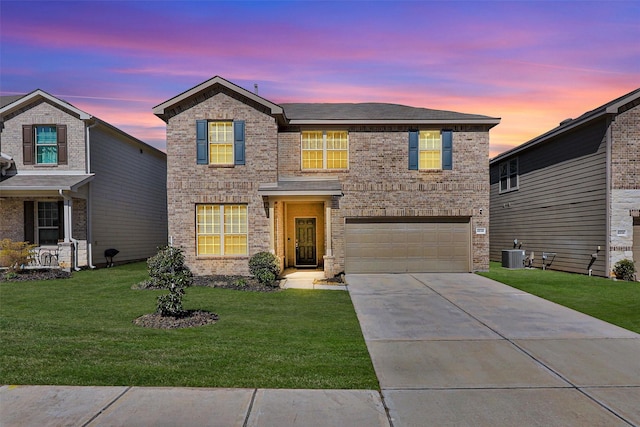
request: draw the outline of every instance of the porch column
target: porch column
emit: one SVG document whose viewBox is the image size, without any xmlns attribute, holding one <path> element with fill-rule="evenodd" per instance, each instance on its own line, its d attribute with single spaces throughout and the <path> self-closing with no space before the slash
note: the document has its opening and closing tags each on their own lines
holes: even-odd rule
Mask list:
<svg viewBox="0 0 640 427">
<path fill-rule="evenodd" d="M 275 227 L 275 214 L 274 201 L 269 199 L 269 204 L 268 208 L 270 239 L 270 249 L 273 254 L 276 254 L 276 250 Z"/>
<path fill-rule="evenodd" d="M 331 207 L 329 202 L 325 202 L 325 234 L 326 238 L 325 251 L 325 255 L 329 256 L 333 256 L 332 251 L 332 234 L 331 211 Z"/>
<path fill-rule="evenodd" d="M 63 197 L 63 213 L 64 235 L 64 242 L 67 243 L 71 242 L 72 230 L 72 223 L 73 225 L 72 216 L 72 199 L 61 192 L 60 193 Z"/>
</svg>

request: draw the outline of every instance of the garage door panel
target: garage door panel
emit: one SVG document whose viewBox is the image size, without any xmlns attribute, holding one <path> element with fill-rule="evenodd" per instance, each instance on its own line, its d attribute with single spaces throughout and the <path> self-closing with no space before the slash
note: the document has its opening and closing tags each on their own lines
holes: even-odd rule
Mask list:
<svg viewBox="0 0 640 427">
<path fill-rule="evenodd" d="M 468 222 L 413 222 L 407 222 L 385 222 L 365 223 L 361 222 L 347 223 L 345 229 L 346 251 L 346 273 L 373 273 L 430 272 L 470 272 L 470 226 Z"/>
</svg>

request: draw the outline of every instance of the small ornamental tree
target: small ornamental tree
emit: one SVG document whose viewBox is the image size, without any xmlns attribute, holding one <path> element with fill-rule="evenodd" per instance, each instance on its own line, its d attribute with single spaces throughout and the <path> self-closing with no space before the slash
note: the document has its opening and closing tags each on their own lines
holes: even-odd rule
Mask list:
<svg viewBox="0 0 640 427">
<path fill-rule="evenodd" d="M 265 285 L 273 286 L 274 283 L 280 271 L 280 265 L 278 257 L 269 252 L 259 252 L 250 258 L 249 263 L 249 269 L 251 274 L 261 283 Z"/>
<path fill-rule="evenodd" d="M 182 304 L 182 299 L 185 293 L 185 288 L 190 286 L 193 281 L 193 276 L 189 268 L 184 265 L 184 255 L 182 249 L 171 246 L 161 247 L 156 255 L 148 259 L 147 263 L 150 277 L 150 285 L 155 288 L 168 289 L 169 294 L 159 296 L 157 302 L 157 307 L 156 312 L 162 316 L 180 317 L 186 314 Z"/>
</svg>

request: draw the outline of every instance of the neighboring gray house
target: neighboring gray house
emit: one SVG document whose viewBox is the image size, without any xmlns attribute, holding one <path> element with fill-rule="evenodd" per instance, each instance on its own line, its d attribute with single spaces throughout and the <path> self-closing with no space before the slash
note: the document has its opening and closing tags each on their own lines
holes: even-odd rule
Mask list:
<svg viewBox="0 0 640 427">
<path fill-rule="evenodd" d="M 156 253 L 157 247 L 167 243 L 166 178 L 166 154 L 60 99 L 39 89 L 25 96 L 0 97 L 0 238 L 37 244 L 38 258 L 35 263 L 59 265 L 67 269 L 105 264 L 105 249 L 116 248 L 119 252 L 114 261 L 119 262 L 144 259 Z"/>
<path fill-rule="evenodd" d="M 545 268 L 609 277 L 617 261 L 627 258 L 640 265 L 640 88 L 572 120 L 565 120 L 556 128 L 500 155 L 491 160 L 491 194 L 490 245 L 491 261 L 501 261 L 501 250 L 513 248 L 515 238 L 528 255 L 534 253 L 533 266 L 542 267 L 542 254 L 548 252 Z"/>
<path fill-rule="evenodd" d="M 276 104 L 217 76 L 153 108 L 153 112 L 167 123 L 169 237 L 175 245 L 184 248 L 186 261 L 195 274 L 248 274 L 248 259 L 258 251 L 270 251 L 280 257 L 284 267 L 322 268 L 327 278 L 339 273 L 390 272 L 466 272 L 489 269 L 488 209 L 489 205 L 489 130 L 500 122 L 498 118 L 390 104 L 373 103 L 351 104 Z"/>
</svg>

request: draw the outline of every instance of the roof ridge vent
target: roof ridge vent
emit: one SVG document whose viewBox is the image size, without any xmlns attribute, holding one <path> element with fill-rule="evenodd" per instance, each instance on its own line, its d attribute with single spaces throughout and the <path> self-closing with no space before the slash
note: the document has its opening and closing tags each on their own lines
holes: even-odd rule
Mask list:
<svg viewBox="0 0 640 427">
<path fill-rule="evenodd" d="M 567 124 L 573 121 L 573 119 L 572 118 L 568 118 L 564 120 L 562 121 L 561 121 L 559 125 L 562 126 Z"/>
</svg>

